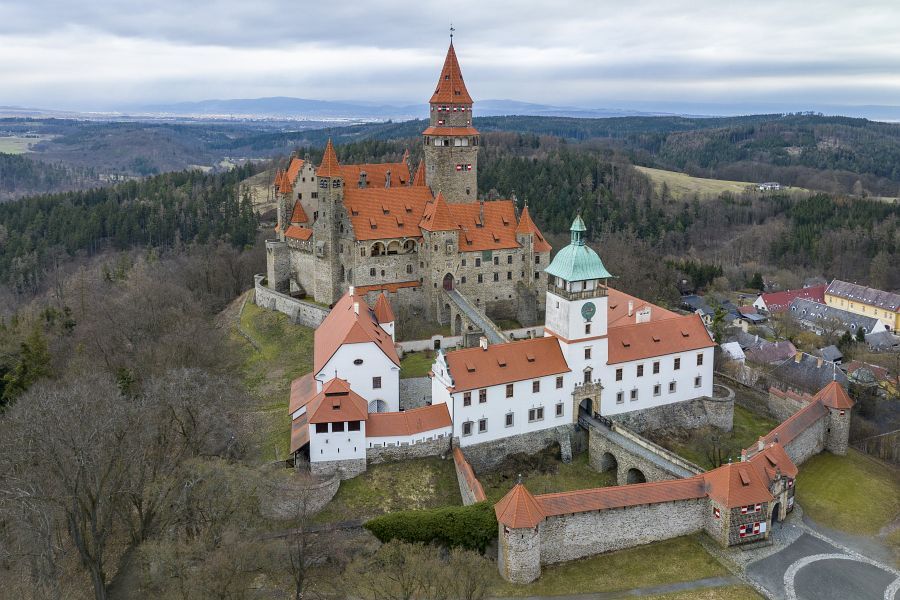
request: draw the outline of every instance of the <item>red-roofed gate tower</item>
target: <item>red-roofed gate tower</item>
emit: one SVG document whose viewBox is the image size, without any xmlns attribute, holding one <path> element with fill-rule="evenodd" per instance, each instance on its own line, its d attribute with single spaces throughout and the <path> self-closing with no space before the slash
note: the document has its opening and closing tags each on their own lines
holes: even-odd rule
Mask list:
<svg viewBox="0 0 900 600">
<path fill-rule="evenodd" d="M 441 192 L 449 203 L 464 203 L 476 201 L 477 196 L 477 156 L 479 141 L 479 133 L 472 125 L 472 99 L 465 86 L 452 42 L 451 43 L 435 91 L 430 100 L 430 126 L 423 131 L 426 182 L 435 196 Z"/>
</svg>

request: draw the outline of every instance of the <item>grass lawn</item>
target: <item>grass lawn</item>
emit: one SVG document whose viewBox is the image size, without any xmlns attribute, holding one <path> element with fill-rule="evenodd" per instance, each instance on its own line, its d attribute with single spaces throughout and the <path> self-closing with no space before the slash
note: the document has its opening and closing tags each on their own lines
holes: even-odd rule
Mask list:
<svg viewBox="0 0 900 600">
<path fill-rule="evenodd" d="M 290 420 L 287 412 L 291 381 L 312 370 L 313 330 L 299 325 L 292 324 L 286 315 L 260 308 L 248 300 L 240 317 L 241 327 L 254 340 L 256 348 L 234 329 L 231 334 L 238 347 L 241 360 L 241 375 L 250 391 L 258 401 L 256 415 L 261 422 L 255 427 L 260 438 L 255 443 L 264 459 L 286 458 L 289 450 Z"/>
<path fill-rule="evenodd" d="M 759 595 L 753 588 L 749 586 L 735 585 L 704 589 L 691 590 L 660 595 L 642 596 L 643 600 L 763 600 L 763 596 Z"/>
<path fill-rule="evenodd" d="M 498 578 L 491 593 L 498 596 L 533 596 L 594 593 L 626 590 L 727 575 L 727 570 L 711 555 L 706 552 L 695 537 L 688 536 L 570 562 L 542 567 L 542 577 L 530 585 L 518 585 L 504 582 Z M 754 596 L 734 596 L 735 599 L 752 598 Z M 684 598 L 693 598 L 697 596 L 688 595 Z"/>
<path fill-rule="evenodd" d="M 433 355 L 430 356 L 424 352 L 409 352 L 404 354 L 404 356 L 401 361 L 400 379 L 409 378 L 423 377 L 427 376 L 434 361 Z"/>
<path fill-rule="evenodd" d="M 523 326 L 517 320 L 511 319 L 498 319 L 493 321 L 497 326 L 499 328 L 504 331 L 508 330 L 517 329 L 521 328 Z"/>
<path fill-rule="evenodd" d="M 367 519 L 388 512 L 410 509 L 423 509 L 462 504 L 453 461 L 432 457 L 369 466 L 365 473 L 352 479 L 341 482 L 339 490 L 334 498 L 315 518 L 316 522 L 324 523 L 362 518 Z"/>
<path fill-rule="evenodd" d="M 433 322 L 421 320 L 422 321 L 404 322 L 398 322 L 396 332 L 396 337 L 397 341 L 405 341 L 425 339 L 430 339 L 433 335 L 451 336 L 451 329 L 449 325 L 443 325 Z"/>
<path fill-rule="evenodd" d="M 32 146 L 44 140 L 51 139 L 56 136 L 41 135 L 34 137 L 12 136 L 6 136 L 0 137 L 0 153 L 21 154 L 29 152 Z"/>
<path fill-rule="evenodd" d="M 532 494 L 541 494 L 611 486 L 617 484 L 614 470 L 599 474 L 588 465 L 588 451 L 573 457 L 572 463 L 564 464 L 556 456 L 540 463 L 540 467 L 528 469 L 523 465 L 519 469 L 512 465 L 507 465 L 491 473 L 477 474 L 488 499 L 493 502 L 498 501 L 514 486 L 518 472 L 523 475 L 525 485 Z"/>
<path fill-rule="evenodd" d="M 801 466 L 797 480 L 796 496 L 805 511 L 813 520 L 826 526 L 853 534 L 871 536 L 900 515 L 900 469 L 869 457 L 851 448 L 847 455 L 842 457 L 825 452 L 813 457 Z M 900 543 L 900 536 L 893 536 L 894 543 Z"/>
</svg>

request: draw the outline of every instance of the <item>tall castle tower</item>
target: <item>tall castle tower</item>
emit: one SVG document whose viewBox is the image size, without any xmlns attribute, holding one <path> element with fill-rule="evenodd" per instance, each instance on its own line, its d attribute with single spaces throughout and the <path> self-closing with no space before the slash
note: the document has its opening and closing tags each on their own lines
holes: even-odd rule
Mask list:
<svg viewBox="0 0 900 600">
<path fill-rule="evenodd" d="M 344 194 L 344 181 L 333 145 L 329 138 L 321 164 L 316 171 L 318 182 L 319 217 L 313 225 L 315 245 L 314 251 L 315 261 L 315 301 L 330 305 L 336 302 L 342 295 L 343 281 L 345 277 L 345 271 L 341 261 L 340 234 L 341 223 L 344 216 L 343 198 Z"/>
<path fill-rule="evenodd" d="M 467 203 L 477 200 L 477 156 L 479 141 L 479 133 L 472 125 L 472 99 L 465 86 L 453 45 L 451 41 L 436 89 L 430 100 L 430 126 L 423 131 L 426 169 L 426 182 L 436 197 L 441 192 L 449 203 Z"/>
</svg>

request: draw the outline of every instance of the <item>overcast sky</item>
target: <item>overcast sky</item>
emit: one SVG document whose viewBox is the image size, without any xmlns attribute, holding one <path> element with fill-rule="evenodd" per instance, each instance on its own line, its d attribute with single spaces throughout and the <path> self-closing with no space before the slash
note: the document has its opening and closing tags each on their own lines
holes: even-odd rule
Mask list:
<svg viewBox="0 0 900 600">
<path fill-rule="evenodd" d="M 456 27 L 455 43 L 470 93 L 477 99 L 499 98 L 562 105 L 621 107 L 689 102 L 768 102 L 801 108 L 829 104 L 900 104 L 900 1 L 650 0 L 617 1 L 363 0 L 235 0 L 149 0 L 141 2 L 110 0 L 1 0 L 0 5 L 0 104 L 57 108 L 101 109 L 134 103 L 273 96 L 414 103 L 428 100 L 447 47 L 449 21 Z"/>
</svg>

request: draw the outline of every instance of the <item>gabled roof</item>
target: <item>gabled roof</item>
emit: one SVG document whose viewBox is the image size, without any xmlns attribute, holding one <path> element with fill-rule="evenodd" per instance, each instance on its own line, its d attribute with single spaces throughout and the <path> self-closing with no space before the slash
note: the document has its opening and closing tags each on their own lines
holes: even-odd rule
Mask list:
<svg viewBox="0 0 900 600">
<path fill-rule="evenodd" d="M 492 345 L 485 349 L 478 347 L 449 352 L 444 357 L 454 383 L 453 392 L 464 391 L 537 378 L 549 375 L 566 373 L 570 371 L 556 338 L 552 337 L 544 337 Z"/>
<path fill-rule="evenodd" d="M 312 229 L 295 225 L 290 225 L 285 232 L 285 237 L 298 240 L 305 241 L 309 240 L 312 237 L 313 233 Z"/>
<path fill-rule="evenodd" d="M 425 208 L 422 219 L 419 224 L 421 229 L 432 232 L 437 231 L 445 231 L 458 230 L 459 226 L 451 212 L 449 205 L 440 191 L 434 201 L 428 203 Z"/>
<path fill-rule="evenodd" d="M 426 182 L 424 160 L 420 159 L 412 182 L 412 186 L 425 186 Z"/>
<path fill-rule="evenodd" d="M 764 450 L 754 455 L 748 461 L 757 471 L 768 487 L 775 479 L 776 473 L 793 478 L 797 476 L 798 470 L 797 466 L 791 460 L 780 443 L 773 443 L 766 446 Z"/>
<path fill-rule="evenodd" d="M 757 503 L 773 501 L 773 497 L 768 488 L 768 484 L 760 474 L 759 470 L 746 462 L 727 464 L 703 474 L 708 487 L 708 496 L 728 508 L 733 508 Z"/>
<path fill-rule="evenodd" d="M 308 216 L 306 214 L 299 200 L 295 202 L 289 222 L 289 223 L 294 224 L 300 224 L 309 222 Z"/>
<path fill-rule="evenodd" d="M 313 373 L 308 373 L 291 382 L 289 402 L 289 411 L 292 414 L 305 405 L 315 396 L 317 388 Z"/>
<path fill-rule="evenodd" d="M 607 323 L 608 328 L 634 324 L 636 320 L 636 313 L 650 307 L 650 322 L 683 316 L 616 289 L 607 286 L 608 299 L 607 306 Z M 632 316 L 628 316 L 628 302 L 632 302 Z"/>
<path fill-rule="evenodd" d="M 292 186 L 304 164 L 305 164 L 305 161 L 296 156 L 292 156 L 288 166 L 284 173 L 284 181 L 288 184 Z"/>
<path fill-rule="evenodd" d="M 783 445 L 787 445 L 799 435 L 808 429 L 814 423 L 828 414 L 827 408 L 819 401 L 813 401 L 802 408 L 774 429 L 769 432 L 763 439 L 766 444 L 778 442 Z M 749 450 L 753 451 L 753 446 Z"/>
<path fill-rule="evenodd" d="M 366 427 L 366 437 L 413 436 L 424 432 L 451 427 L 452 423 L 446 402 L 400 412 L 369 413 Z"/>
<path fill-rule="evenodd" d="M 400 361 L 391 338 L 378 324 L 374 314 L 362 296 L 352 296 L 347 292 L 335 305 L 329 314 L 315 331 L 314 338 L 314 373 L 319 374 L 324 367 L 341 345 L 372 342 L 394 363 L 399 366 Z M 354 304 L 359 304 L 359 314 L 354 309 Z"/>
<path fill-rule="evenodd" d="M 382 291 L 377 298 L 374 310 L 375 316 L 379 324 L 383 324 L 393 322 L 395 321 L 395 316 L 389 301 Z"/>
<path fill-rule="evenodd" d="M 846 390 L 836 381 L 832 381 L 819 391 L 813 399 L 820 401 L 827 407 L 835 409 L 841 409 L 845 410 L 853 407 L 855 403 L 849 396 Z"/>
<path fill-rule="evenodd" d="M 700 349 L 714 347 L 714 343 L 698 315 L 688 315 L 636 324 L 620 326 L 608 329 L 608 364 L 615 364 Z"/>
<path fill-rule="evenodd" d="M 780 382 L 784 385 L 812 394 L 816 393 L 832 381 L 835 380 L 842 385 L 848 385 L 847 376 L 832 362 L 802 352 L 777 364 L 770 372 L 770 382 Z"/>
<path fill-rule="evenodd" d="M 877 289 L 834 279 L 827 288 L 825 293 L 850 300 L 881 308 L 885 310 L 896 312 L 900 310 L 900 294 L 884 291 Z"/>
<path fill-rule="evenodd" d="M 817 302 L 824 303 L 825 286 L 821 285 L 812 287 L 761 294 L 760 297 L 763 301 L 768 312 L 782 312 L 786 310 L 793 300 L 798 298 L 809 299 Z"/>
<path fill-rule="evenodd" d="M 406 186 L 410 180 L 409 166 L 403 161 L 395 163 L 370 163 L 339 165 L 340 176 L 344 179 L 346 188 L 354 187 L 359 188 L 360 172 L 366 172 L 366 188 L 386 188 L 387 174 L 390 173 L 390 186 Z"/>
<path fill-rule="evenodd" d="M 494 507 L 497 521 L 509 528 L 535 528 L 546 516 L 535 498 L 525 487 L 522 483 L 517 483 Z"/>
<path fill-rule="evenodd" d="M 527 204 L 523 209 L 519 218 L 519 222 L 515 232 L 518 234 L 531 234 L 535 237 L 533 243 L 535 252 L 549 252 L 553 249 L 544 238 L 540 231 L 532 220 Z"/>
<path fill-rule="evenodd" d="M 445 60 L 435 91 L 429 102 L 432 103 L 456 103 L 471 104 L 473 101 L 465 86 L 462 75 L 453 44 L 450 43 Z"/>
<path fill-rule="evenodd" d="M 515 208 L 512 200 L 494 200 L 496 201 L 475 202 L 460 204 L 448 204 L 451 214 L 460 228 L 458 246 L 459 252 L 467 252 L 519 248 L 520 246 L 516 238 L 516 227 Z"/>
<path fill-rule="evenodd" d="M 815 326 L 824 322 L 835 321 L 846 330 L 854 334 L 862 327 L 868 334 L 882 327 L 880 320 L 872 316 L 863 315 L 812 300 L 799 298 L 792 301 L 789 306 L 790 314 L 798 320 Z"/>
<path fill-rule="evenodd" d="M 309 424 L 367 420 L 367 401 L 351 390 L 347 381 L 339 378 L 334 378 L 324 384 L 322 391 L 317 394 L 308 405 Z"/>
<path fill-rule="evenodd" d="M 745 354 L 748 361 L 763 364 L 772 364 L 778 362 L 783 361 L 796 355 L 796 349 L 790 341 L 784 340 L 772 343 L 765 340 L 761 340 L 761 344 L 746 350 Z"/>
<path fill-rule="evenodd" d="M 358 188 L 351 185 L 344 185 L 344 203 L 353 228 L 355 239 L 359 241 L 383 239 L 408 238 L 421 238 L 420 224 L 427 203 L 433 199 L 429 188 L 424 186 L 409 186 Z"/>
<path fill-rule="evenodd" d="M 341 177 L 340 165 L 331 140 L 329 137 L 322 161 L 315 174 L 319 177 Z"/>
</svg>

